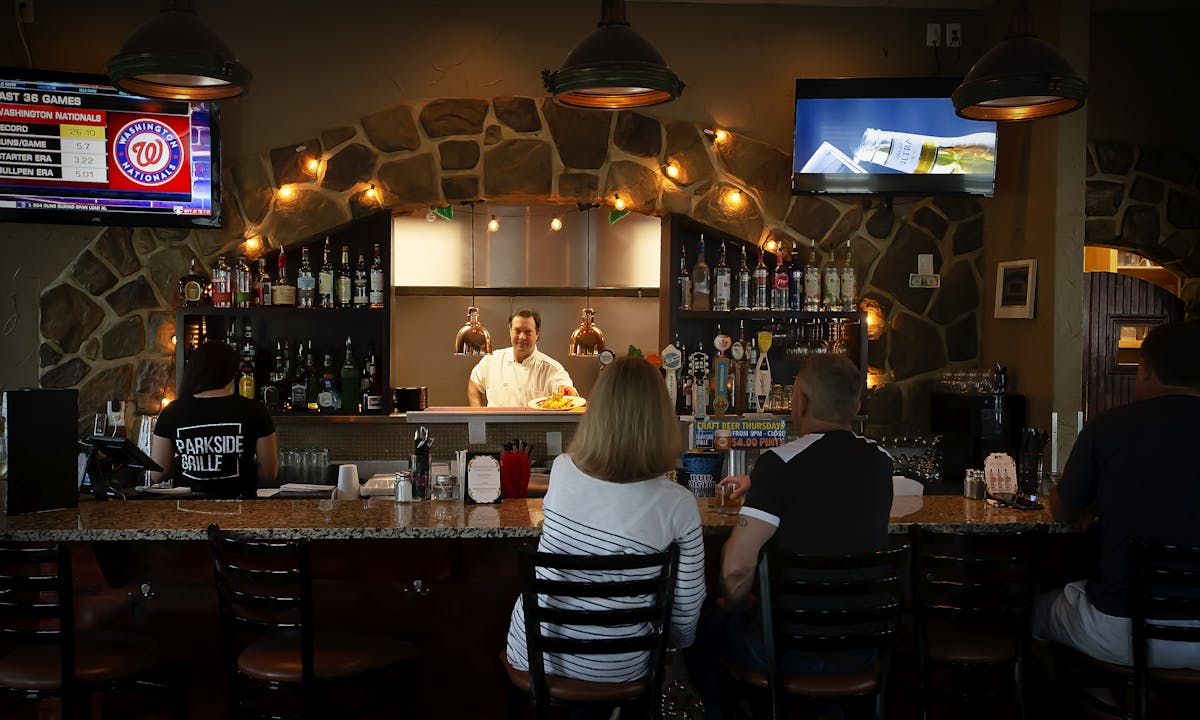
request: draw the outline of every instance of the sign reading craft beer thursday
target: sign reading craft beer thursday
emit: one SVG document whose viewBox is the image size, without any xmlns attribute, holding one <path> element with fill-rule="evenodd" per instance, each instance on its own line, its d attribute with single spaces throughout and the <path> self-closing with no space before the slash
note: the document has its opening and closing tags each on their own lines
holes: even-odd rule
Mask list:
<svg viewBox="0 0 1200 720">
<path fill-rule="evenodd" d="M 768 448 L 783 445 L 786 441 L 785 420 L 702 420 L 694 422 L 694 446 L 699 447 L 715 447 L 720 450 L 733 449 Z M 725 436 L 729 437 L 727 447 L 723 447 Z M 715 442 L 716 436 L 720 436 L 721 442 Z"/>
</svg>

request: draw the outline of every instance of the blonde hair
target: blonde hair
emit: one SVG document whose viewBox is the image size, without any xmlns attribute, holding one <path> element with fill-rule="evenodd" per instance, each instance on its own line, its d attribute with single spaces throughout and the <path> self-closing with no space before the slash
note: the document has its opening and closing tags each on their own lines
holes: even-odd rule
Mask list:
<svg viewBox="0 0 1200 720">
<path fill-rule="evenodd" d="M 570 445 L 569 452 L 576 466 L 588 475 L 611 482 L 634 482 L 658 477 L 674 467 L 681 449 L 677 420 L 663 380 L 657 369 L 643 358 L 621 357 L 602 372 L 593 390 L 585 416 Z"/>
</svg>

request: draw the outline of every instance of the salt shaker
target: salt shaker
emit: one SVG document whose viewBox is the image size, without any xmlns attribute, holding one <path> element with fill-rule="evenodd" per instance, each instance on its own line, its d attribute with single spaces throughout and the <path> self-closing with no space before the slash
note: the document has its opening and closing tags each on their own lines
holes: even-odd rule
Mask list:
<svg viewBox="0 0 1200 720">
<path fill-rule="evenodd" d="M 411 478 L 411 473 L 404 471 L 395 472 L 394 497 L 395 501 L 407 503 L 413 501 L 413 488 Z"/>
</svg>

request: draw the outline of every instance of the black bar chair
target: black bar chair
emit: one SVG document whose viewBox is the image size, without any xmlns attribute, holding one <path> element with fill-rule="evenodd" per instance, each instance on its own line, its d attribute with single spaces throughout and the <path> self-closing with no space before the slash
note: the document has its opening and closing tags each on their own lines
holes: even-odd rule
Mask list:
<svg viewBox="0 0 1200 720">
<path fill-rule="evenodd" d="M 551 704 L 587 703 L 622 706 L 621 717 L 657 717 L 659 706 L 679 549 L 673 545 L 664 552 L 640 555 L 570 555 L 521 550 L 520 561 L 528 672 L 513 668 L 505 652 L 500 657 L 513 686 L 529 695 L 535 719 L 546 718 Z M 648 652 L 647 675 L 629 682 L 593 682 L 546 674 L 545 655 L 615 655 L 634 652 Z M 586 639 L 591 627 L 615 628 L 634 625 L 644 628 L 640 635 Z M 605 609 L 605 604 L 621 606 L 617 609 Z"/>
<path fill-rule="evenodd" d="M 221 617 L 229 688 L 229 717 L 313 718 L 348 717 L 374 710 L 382 702 L 369 702 L 371 692 L 348 693 L 340 685 L 360 682 L 365 690 L 387 689 L 383 702 L 392 694 L 404 717 L 413 718 L 414 661 L 420 652 L 414 644 L 375 635 L 314 632 L 310 554 L 308 541 L 242 538 L 211 525 L 208 529 Z M 285 711 L 268 707 L 276 700 Z"/>
<path fill-rule="evenodd" d="M 952 697 L 964 704 L 997 697 L 993 675 L 1001 671 L 1009 674 L 1015 717 L 1025 718 L 1025 667 L 1031 635 L 1032 611 L 1038 587 L 1041 551 L 1047 531 L 1046 525 L 1011 532 L 979 533 L 932 530 L 914 524 L 910 536 L 914 551 L 913 610 L 921 718 L 927 718 L 934 687 L 933 670 L 949 670 L 953 682 L 937 694 Z"/>
<path fill-rule="evenodd" d="M 154 638 L 129 633 L 97 630 L 77 631 L 75 626 L 70 547 L 66 544 L 0 543 L 0 688 L 6 695 L 28 701 L 38 701 L 48 697 L 61 697 L 63 718 L 91 718 L 93 694 L 122 690 L 151 695 L 150 702 L 124 710 L 123 715 L 143 714 L 169 703 L 174 719 L 187 717 L 187 673 L 183 664 L 162 651 Z"/>
<path fill-rule="evenodd" d="M 783 695 L 813 699 L 836 700 L 874 696 L 874 717 L 883 718 L 892 643 L 901 623 L 903 583 L 908 547 L 903 545 L 879 552 L 844 556 L 812 556 L 765 552 L 760 557 L 758 569 L 762 624 L 767 661 L 766 673 L 729 662 L 724 663 L 738 682 L 766 691 L 770 704 L 770 717 L 780 719 Z M 789 652 L 829 656 L 857 652 L 875 657 L 869 666 L 857 671 L 799 675 L 785 673 L 783 667 Z"/>
</svg>

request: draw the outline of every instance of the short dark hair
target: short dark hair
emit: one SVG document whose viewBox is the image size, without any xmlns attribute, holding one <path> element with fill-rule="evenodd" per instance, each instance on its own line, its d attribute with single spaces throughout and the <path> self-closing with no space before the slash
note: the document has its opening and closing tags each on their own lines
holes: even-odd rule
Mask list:
<svg viewBox="0 0 1200 720">
<path fill-rule="evenodd" d="M 238 371 L 240 360 L 238 353 L 225 342 L 210 340 L 201 344 L 192 352 L 184 369 L 179 392 L 181 397 L 188 397 L 197 393 L 226 387 L 232 382 Z"/>
<path fill-rule="evenodd" d="M 1200 320 L 1162 324 L 1149 332 L 1141 346 L 1141 357 L 1162 385 L 1184 387 L 1200 390 Z"/>
<path fill-rule="evenodd" d="M 508 325 L 510 329 L 512 322 L 515 317 L 533 318 L 535 325 L 535 330 L 540 333 L 540 325 L 541 321 L 540 314 L 537 310 L 529 307 L 521 307 L 514 311 L 510 316 L 508 320 Z"/>
<path fill-rule="evenodd" d="M 859 409 L 863 382 L 860 372 L 853 362 L 841 356 L 824 354 L 806 355 L 799 368 L 796 378 L 805 380 L 805 392 L 810 404 L 810 412 L 814 418 L 828 422 L 844 424 L 852 423 Z"/>
</svg>

